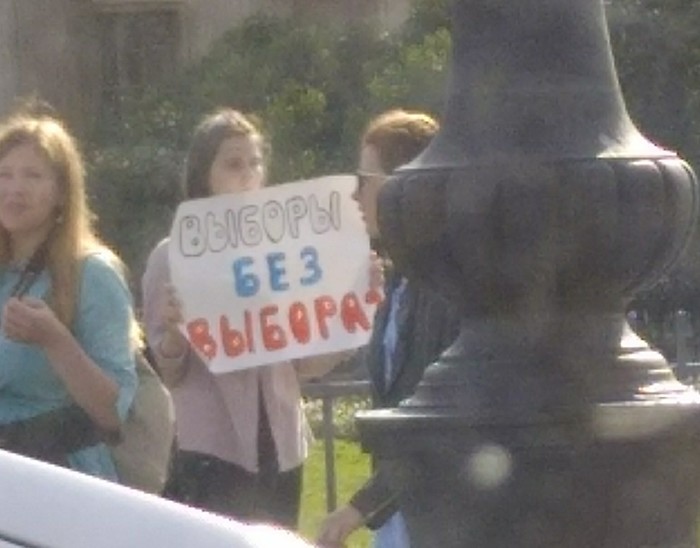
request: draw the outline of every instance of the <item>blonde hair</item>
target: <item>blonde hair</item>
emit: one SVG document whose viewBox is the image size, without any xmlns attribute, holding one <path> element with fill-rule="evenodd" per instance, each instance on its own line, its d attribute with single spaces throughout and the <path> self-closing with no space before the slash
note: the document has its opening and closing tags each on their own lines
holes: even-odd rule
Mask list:
<svg viewBox="0 0 700 548">
<path fill-rule="evenodd" d="M 87 254 L 98 253 L 104 257 L 124 276 L 124 268 L 119 258 L 99 240 L 92 228 L 92 217 L 86 198 L 84 164 L 76 142 L 61 122 L 52 116 L 19 113 L 13 116 L 0 126 L 0 160 L 18 146 L 31 145 L 44 156 L 55 173 L 59 194 L 63 197 L 54 226 L 49 234 L 47 243 L 46 264 L 51 280 L 51 288 L 48 301 L 60 321 L 70 328 L 74 318 L 79 294 L 80 266 Z M 13 259 L 9 232 L 0 226 L 0 265 L 5 266 Z"/>
</svg>

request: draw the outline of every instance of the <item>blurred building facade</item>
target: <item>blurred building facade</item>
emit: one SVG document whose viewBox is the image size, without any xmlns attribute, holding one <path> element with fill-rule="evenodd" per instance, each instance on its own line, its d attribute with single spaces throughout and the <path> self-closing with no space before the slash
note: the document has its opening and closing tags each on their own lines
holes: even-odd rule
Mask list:
<svg viewBox="0 0 700 548">
<path fill-rule="evenodd" d="M 300 17 L 341 26 L 354 21 L 370 21 L 382 29 L 390 30 L 400 25 L 408 15 L 411 0 L 0 0 L 0 116 L 12 109 L 15 98 L 34 93 L 47 100 L 77 126 L 83 128 L 96 112 L 128 88 L 157 82 L 202 56 L 213 41 L 247 17 L 261 12 L 286 17 Z"/>
</svg>

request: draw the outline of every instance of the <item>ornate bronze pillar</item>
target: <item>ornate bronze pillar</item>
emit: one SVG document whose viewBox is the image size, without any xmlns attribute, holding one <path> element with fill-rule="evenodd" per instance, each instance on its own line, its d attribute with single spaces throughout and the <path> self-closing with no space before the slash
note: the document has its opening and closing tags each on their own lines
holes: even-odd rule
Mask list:
<svg viewBox="0 0 700 548">
<path fill-rule="evenodd" d="M 452 75 L 440 134 L 420 157 L 393 175 L 380 196 L 380 227 L 391 255 L 400 268 L 461 304 L 463 319 L 459 339 L 428 369 L 414 396 L 395 409 L 362 413 L 358 422 L 364 446 L 390 462 L 414 548 L 517 547 L 695 547 L 700 504 L 700 395 L 676 381 L 664 358 L 633 333 L 625 320 L 625 307 L 637 290 L 655 281 L 682 253 L 698 215 L 698 186 L 691 168 L 671 152 L 652 144 L 639 133 L 626 112 L 612 58 L 601 0 L 455 0 Z"/>
</svg>

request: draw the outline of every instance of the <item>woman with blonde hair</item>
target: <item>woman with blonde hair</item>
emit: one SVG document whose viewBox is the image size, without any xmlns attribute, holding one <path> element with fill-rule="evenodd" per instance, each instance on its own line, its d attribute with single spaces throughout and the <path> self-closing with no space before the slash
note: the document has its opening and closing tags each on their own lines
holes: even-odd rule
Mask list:
<svg viewBox="0 0 700 548">
<path fill-rule="evenodd" d="M 0 434 L 6 449 L 52 462 L 117 482 L 118 478 L 105 438 L 116 438 L 133 399 L 137 385 L 134 357 L 138 342 L 138 330 L 121 262 L 94 234 L 85 191 L 84 166 L 75 140 L 57 118 L 45 114 L 18 113 L 0 125 Z"/>
</svg>

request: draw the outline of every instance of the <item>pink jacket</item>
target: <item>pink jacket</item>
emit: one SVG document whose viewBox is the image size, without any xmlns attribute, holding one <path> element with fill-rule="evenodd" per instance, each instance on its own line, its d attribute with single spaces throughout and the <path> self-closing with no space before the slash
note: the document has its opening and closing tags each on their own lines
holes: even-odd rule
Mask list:
<svg viewBox="0 0 700 548">
<path fill-rule="evenodd" d="M 258 471 L 257 439 L 259 411 L 259 394 L 262 393 L 277 451 L 280 470 L 285 471 L 300 465 L 307 456 L 311 434 L 304 415 L 296 369 L 289 362 L 217 375 L 212 374 L 192 349 L 178 359 L 164 359 L 158 353 L 165 328 L 160 319 L 165 297 L 165 286 L 170 280 L 168 257 L 168 240 L 164 240 L 151 252 L 142 281 L 144 321 L 147 339 L 161 368 L 182 371 L 178 381 L 170 387 L 175 402 L 178 440 L 181 449 L 211 455 L 240 466 L 251 472 Z"/>
</svg>

